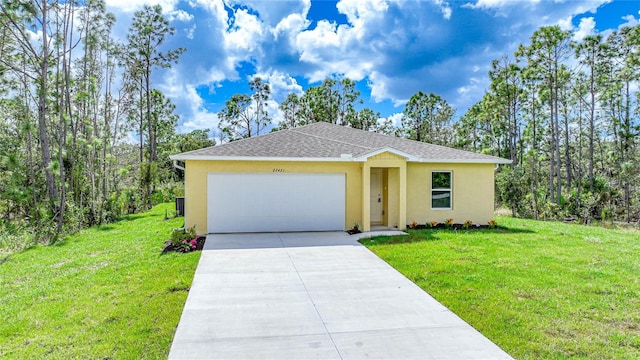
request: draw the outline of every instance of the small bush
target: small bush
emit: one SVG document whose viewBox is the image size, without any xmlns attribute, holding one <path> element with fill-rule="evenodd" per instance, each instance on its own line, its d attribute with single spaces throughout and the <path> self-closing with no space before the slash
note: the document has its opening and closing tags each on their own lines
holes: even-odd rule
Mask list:
<svg viewBox="0 0 640 360">
<path fill-rule="evenodd" d="M 181 252 L 189 252 L 195 250 L 196 250 L 198 242 L 196 238 L 188 239 L 186 238 L 181 241 L 181 243 L 177 246 L 176 251 Z"/>
<path fill-rule="evenodd" d="M 417 227 L 418 223 L 415 221 L 413 221 L 413 222 L 409 224 L 409 228 L 411 229 L 415 229 Z"/>
<path fill-rule="evenodd" d="M 168 182 L 158 186 L 155 191 L 152 195 L 152 203 L 157 204 L 167 202 L 171 202 L 175 201 L 175 198 L 179 196 L 184 196 L 184 187 L 182 183 L 172 182 Z"/>
<path fill-rule="evenodd" d="M 0 223 L 0 252 L 4 251 L 11 252 L 21 251 L 38 243 L 38 237 L 32 229 L 22 225 L 16 226 L 12 224 Z"/>
<path fill-rule="evenodd" d="M 454 220 L 451 218 L 445 220 L 445 227 L 448 229 L 452 227 L 454 223 Z"/>
<path fill-rule="evenodd" d="M 438 221 L 432 221 L 428 223 L 431 228 L 436 228 L 438 225 L 439 224 Z"/>
<path fill-rule="evenodd" d="M 470 220 L 466 220 L 463 225 L 463 228 L 466 229 L 467 229 L 473 225 L 473 222 Z"/>
<path fill-rule="evenodd" d="M 488 227 L 492 229 L 497 228 L 497 222 L 495 220 L 491 220 L 489 221 L 488 222 Z"/>
<path fill-rule="evenodd" d="M 186 228 L 174 229 L 171 234 L 171 244 L 176 247 L 179 247 L 185 244 L 184 243 L 183 240 L 191 240 L 197 238 L 195 226 L 189 227 L 191 228 Z"/>
</svg>

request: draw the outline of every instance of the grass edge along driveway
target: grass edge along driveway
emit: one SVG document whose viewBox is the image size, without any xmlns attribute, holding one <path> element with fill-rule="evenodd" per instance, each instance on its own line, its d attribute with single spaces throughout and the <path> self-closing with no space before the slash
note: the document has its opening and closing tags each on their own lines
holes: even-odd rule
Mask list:
<svg viewBox="0 0 640 360">
<path fill-rule="evenodd" d="M 200 256 L 200 252 L 184 254 L 172 253 L 160 254 L 164 240 L 169 238 L 171 229 L 182 226 L 183 218 L 164 220 L 165 210 L 171 211 L 172 204 L 161 204 L 147 212 L 126 217 L 118 222 L 83 230 L 52 246 L 37 246 L 21 252 L 12 254 L 0 261 L 0 358 L 102 358 L 106 359 L 127 358 L 166 358 Z"/>
<path fill-rule="evenodd" d="M 545 222 L 501 217 L 497 220 L 502 229 L 488 230 L 423 230 L 409 231 L 410 236 L 362 240 L 363 244 L 438 300 L 514 357 L 520 359 L 605 358 L 640 358 L 640 232 L 636 230 L 614 230 L 553 222 Z"/>
</svg>

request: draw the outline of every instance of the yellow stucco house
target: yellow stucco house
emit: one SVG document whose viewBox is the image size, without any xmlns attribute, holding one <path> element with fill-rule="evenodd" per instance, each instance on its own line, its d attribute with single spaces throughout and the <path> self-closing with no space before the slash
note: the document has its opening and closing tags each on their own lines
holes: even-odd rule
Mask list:
<svg viewBox="0 0 640 360">
<path fill-rule="evenodd" d="M 358 224 L 361 230 L 366 231 L 377 225 L 396 227 L 401 230 L 414 221 L 420 224 L 452 218 L 457 224 L 470 220 L 475 224 L 485 224 L 494 217 L 494 171 L 497 164 L 508 164 L 510 160 L 320 122 L 297 128 L 279 131 L 260 136 L 171 156 L 172 161 L 184 161 L 185 177 L 185 225 L 189 227 L 195 225 L 198 233 L 347 230 Z"/>
</svg>

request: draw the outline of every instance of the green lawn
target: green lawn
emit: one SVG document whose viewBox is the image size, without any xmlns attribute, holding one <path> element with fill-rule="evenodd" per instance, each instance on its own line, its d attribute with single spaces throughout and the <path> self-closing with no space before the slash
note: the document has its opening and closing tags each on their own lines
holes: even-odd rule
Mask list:
<svg viewBox="0 0 640 360">
<path fill-rule="evenodd" d="M 41 246 L 0 258 L 0 358 L 76 358 L 101 359 L 166 358 L 193 276 L 200 254 L 199 252 L 185 254 L 171 253 L 161 255 L 160 251 L 165 240 L 169 238 L 171 229 L 182 226 L 183 218 L 164 220 L 165 210 L 172 206 L 164 203 L 148 212 L 128 217 L 116 223 L 82 231 L 53 246 Z"/>
<path fill-rule="evenodd" d="M 517 359 L 556 359 L 565 358 L 616 359 L 640 359 L 640 232 L 631 230 L 613 230 L 552 222 L 541 222 L 503 217 L 499 217 L 498 223 L 503 229 L 477 231 L 429 230 L 410 231 L 409 237 L 378 238 L 362 241 L 366 246 Z"/>
</svg>

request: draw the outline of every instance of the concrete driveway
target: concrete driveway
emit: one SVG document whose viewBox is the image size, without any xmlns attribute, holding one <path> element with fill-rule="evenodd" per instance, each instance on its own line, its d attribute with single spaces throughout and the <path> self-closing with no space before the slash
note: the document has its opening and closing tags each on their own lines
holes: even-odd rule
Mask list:
<svg viewBox="0 0 640 360">
<path fill-rule="evenodd" d="M 363 246 L 344 232 L 317 232 L 313 233 L 285 233 L 209 235 L 196 272 L 169 355 L 170 359 L 492 359 L 512 359 L 509 355 Z"/>
</svg>

